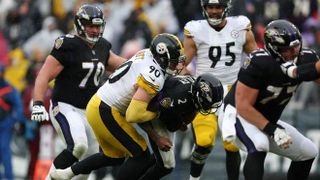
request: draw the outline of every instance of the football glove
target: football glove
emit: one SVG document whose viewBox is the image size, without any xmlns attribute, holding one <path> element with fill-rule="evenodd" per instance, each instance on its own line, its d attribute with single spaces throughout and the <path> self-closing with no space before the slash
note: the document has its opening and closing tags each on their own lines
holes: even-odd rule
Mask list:
<svg viewBox="0 0 320 180">
<path fill-rule="evenodd" d="M 49 120 L 49 116 L 46 110 L 41 101 L 35 101 L 33 104 L 32 109 L 31 120 L 35 121 L 39 121 L 40 122 L 46 120 L 48 121 Z"/>
<path fill-rule="evenodd" d="M 285 149 L 289 148 L 289 145 L 292 144 L 292 139 L 290 135 L 284 130 L 286 129 L 276 128 L 275 132 L 274 130 L 274 134 L 273 138 L 277 145 L 281 148 Z"/>
<path fill-rule="evenodd" d="M 289 77 L 294 79 L 296 78 L 293 73 L 295 71 L 293 70 L 297 68 L 297 67 L 295 63 L 293 62 L 288 62 L 281 64 L 281 69 L 283 73 Z"/>
<path fill-rule="evenodd" d="M 291 143 L 292 145 L 292 140 L 291 136 L 287 133 L 283 127 L 278 124 L 274 124 L 269 122 L 264 128 L 263 131 L 268 135 L 275 141 L 278 146 L 284 149 L 286 149 L 288 148 Z"/>
</svg>

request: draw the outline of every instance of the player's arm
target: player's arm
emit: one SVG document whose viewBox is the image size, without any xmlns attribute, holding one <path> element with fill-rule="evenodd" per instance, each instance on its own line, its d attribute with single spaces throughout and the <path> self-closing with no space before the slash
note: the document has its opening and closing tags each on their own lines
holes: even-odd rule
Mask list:
<svg viewBox="0 0 320 180">
<path fill-rule="evenodd" d="M 148 105 L 152 98 L 152 95 L 148 93 L 145 89 L 140 86 L 138 86 L 136 91 L 127 109 L 126 114 L 126 120 L 131 123 L 140 123 L 149 121 L 155 119 L 157 115 L 157 112 L 152 112 L 147 110 Z"/>
<path fill-rule="evenodd" d="M 291 78 L 296 79 L 303 81 L 314 81 L 320 84 L 320 61 L 316 61 L 316 62 L 305 64 L 299 65 L 298 67 L 295 63 L 289 62 L 283 63 L 281 66 L 281 68 L 283 72 L 284 73 Z"/>
<path fill-rule="evenodd" d="M 238 80 L 236 87 L 236 92 L 235 99 L 237 112 L 238 112 L 240 116 L 241 116 L 249 122 L 257 127 L 262 130 L 263 130 L 268 123 L 268 120 L 254 107 L 259 91 L 258 89 L 255 89 L 248 86 L 239 81 Z"/>
<path fill-rule="evenodd" d="M 139 123 L 139 126 L 146 132 L 153 142 L 155 142 L 160 150 L 165 151 L 169 151 L 171 148 L 173 144 L 172 144 L 171 140 L 165 137 L 160 136 L 154 129 L 152 126 L 153 125 L 149 122 L 144 122 L 146 123 Z"/>
<path fill-rule="evenodd" d="M 195 43 L 192 37 L 192 36 L 185 35 L 184 45 L 186 58 L 185 65 L 183 71 L 179 74 L 191 74 L 186 68 L 189 63 L 190 65 L 190 63 L 196 54 L 197 48 Z"/>
<path fill-rule="evenodd" d="M 268 120 L 256 109 L 254 107 L 259 91 L 258 89 L 255 89 L 248 86 L 238 81 L 236 88 L 236 94 L 235 99 L 237 112 L 245 119 L 250 123 L 254 125 L 265 133 L 269 136 L 273 138 L 273 139 L 279 147 L 286 149 L 292 143 L 290 135 L 287 134 L 283 127 L 279 126 L 279 125 L 268 122 Z"/>
<path fill-rule="evenodd" d="M 112 72 L 117 68 L 124 62 L 126 61 L 126 59 L 119 56 L 114 53 L 110 50 L 108 62 L 107 71 Z"/>
<path fill-rule="evenodd" d="M 49 82 L 57 77 L 59 73 L 63 70 L 64 66 L 54 57 L 51 55 L 49 55 L 46 59 L 44 63 L 37 76 L 35 83 L 34 90 L 33 101 L 38 101 L 43 102 L 44 100 L 45 95 L 49 85 Z"/>
<path fill-rule="evenodd" d="M 247 30 L 246 35 L 246 41 L 243 48 L 244 48 L 244 52 L 246 52 L 248 54 L 252 52 L 258 48 L 257 44 L 256 43 L 254 35 L 251 29 L 251 24 L 249 24 L 246 29 Z"/>
</svg>

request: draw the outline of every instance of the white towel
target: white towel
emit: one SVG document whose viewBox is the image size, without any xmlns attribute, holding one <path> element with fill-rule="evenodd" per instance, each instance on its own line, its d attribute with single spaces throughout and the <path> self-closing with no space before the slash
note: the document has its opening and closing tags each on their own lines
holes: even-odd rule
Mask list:
<svg viewBox="0 0 320 180">
<path fill-rule="evenodd" d="M 230 142 L 234 142 L 236 138 L 236 128 L 235 130 L 236 117 L 237 113 L 235 107 L 232 106 L 228 104 L 227 107 L 226 107 L 222 117 L 222 125 L 221 129 L 222 133 L 222 139 L 225 141 Z"/>
</svg>

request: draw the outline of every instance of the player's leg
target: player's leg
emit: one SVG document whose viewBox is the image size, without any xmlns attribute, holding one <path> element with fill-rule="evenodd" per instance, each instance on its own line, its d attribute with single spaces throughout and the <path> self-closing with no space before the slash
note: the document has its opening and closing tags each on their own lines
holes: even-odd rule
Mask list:
<svg viewBox="0 0 320 180">
<path fill-rule="evenodd" d="M 70 167 L 66 169 L 61 170 L 57 170 L 51 174 L 53 178 L 62 178 L 66 176 L 70 178 L 78 174 L 87 174 L 96 169 L 106 166 L 110 166 L 117 165 L 121 164 L 126 156 L 138 156 L 148 149 L 144 139 L 136 130 L 131 124 L 127 122 L 123 116 L 115 109 L 110 107 L 102 102 L 96 95 L 90 101 L 87 106 L 86 110 L 88 121 L 92 129 L 101 148 L 102 152 L 92 155 L 81 161 L 74 164 Z"/>
<path fill-rule="evenodd" d="M 219 112 L 219 128 L 221 132 L 221 137 L 226 154 L 226 168 L 228 179 L 229 180 L 238 180 L 239 178 L 239 174 L 241 161 L 241 157 L 239 152 L 239 148 L 233 143 L 232 144 L 232 139 L 231 137 L 235 138 L 236 134 L 234 125 L 236 116 L 236 110 L 233 106 L 228 105 L 226 109 L 223 104 Z"/>
<path fill-rule="evenodd" d="M 292 160 L 288 171 L 287 178 L 288 180 L 303 179 L 308 179 L 309 173 L 313 162 L 318 153 L 318 151 L 314 143 L 303 135 L 295 128 L 287 123 L 284 122 L 280 120 L 278 122 L 290 135 L 292 139 L 292 145 L 291 143 L 288 149 L 282 149 L 275 144 L 276 143 L 271 141 L 270 146 L 270 152 L 272 152 L 281 156 L 284 156 Z"/>
<path fill-rule="evenodd" d="M 155 164 L 155 159 L 153 155 L 148 151 L 144 151 L 143 153 L 137 156 L 131 157 L 126 160 L 120 167 L 116 175 L 116 179 L 119 180 L 136 180 L 140 178 L 148 169 L 148 168 L 154 164 Z"/>
<path fill-rule="evenodd" d="M 218 127 L 217 118 L 217 116 L 213 114 L 205 115 L 198 113 L 192 123 L 192 128 L 195 142 L 195 146 L 193 151 L 192 154 L 191 160 L 190 175 L 190 179 L 199 179 L 202 172 L 203 168 L 215 142 L 216 135 Z"/>
<path fill-rule="evenodd" d="M 118 165 L 122 164 L 125 159 L 126 158 L 112 158 L 107 156 L 102 153 L 104 152 L 99 152 L 88 157 L 72 165 L 72 166 L 65 169 L 58 169 L 54 171 L 50 174 L 53 179 L 66 180 L 68 180 L 77 175 L 82 174 L 89 174 L 94 170 L 98 169 L 102 167 L 117 165 Z"/>
<path fill-rule="evenodd" d="M 246 180 L 261 180 L 263 179 L 264 169 L 264 163 L 266 155 L 266 154 L 269 150 L 269 139 L 266 134 L 265 134 L 255 126 L 249 123 L 245 120 L 242 118 L 238 116 L 235 124 L 237 133 L 236 145 L 244 150 L 248 152 L 246 160 L 244 166 L 244 176 Z"/>
<path fill-rule="evenodd" d="M 240 151 L 239 153 L 239 148 L 235 145 L 229 142 L 223 141 L 223 145 L 226 153 L 226 168 L 228 179 L 229 180 L 237 180 L 239 179 L 239 175 L 241 160 Z"/>
<path fill-rule="evenodd" d="M 72 106 L 65 103 L 51 101 L 50 114 L 51 121 L 58 134 L 63 140 L 66 144 L 66 148 L 59 154 L 55 158 L 49 172 L 50 173 L 56 169 L 64 169 L 70 166 L 75 162 L 79 160 L 87 150 L 88 146 L 87 138 L 84 124 L 81 120 L 83 117 L 77 111 L 77 109 Z"/>
<path fill-rule="evenodd" d="M 156 161 L 139 180 L 159 179 L 171 173 L 175 167 L 176 162 L 175 161 L 175 155 L 174 150 L 175 146 L 173 145 L 169 151 L 165 152 L 166 151 L 161 151 L 155 143 L 149 137 L 149 141 L 153 151 Z M 159 120 L 152 121 L 152 123 L 154 129 L 160 136 L 165 137 L 171 140 L 171 142 L 174 142 L 174 139 L 175 133 L 168 131 L 164 124 Z"/>
</svg>

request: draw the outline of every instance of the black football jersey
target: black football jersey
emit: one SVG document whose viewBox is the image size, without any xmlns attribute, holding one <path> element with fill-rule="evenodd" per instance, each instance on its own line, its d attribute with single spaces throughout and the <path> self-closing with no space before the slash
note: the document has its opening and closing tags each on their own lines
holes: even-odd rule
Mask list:
<svg viewBox="0 0 320 180">
<path fill-rule="evenodd" d="M 177 131 L 180 127 L 182 122 L 185 118 L 189 118 L 193 119 L 197 111 L 196 110 L 193 101 L 191 91 L 191 86 L 194 80 L 191 76 L 173 76 L 166 80 L 163 88 L 156 97 L 157 103 L 160 110 L 160 115 L 159 119 L 164 123 L 169 131 Z"/>
<path fill-rule="evenodd" d="M 251 54 L 242 67 L 239 72 L 237 80 L 248 86 L 255 89 L 259 89 L 258 97 L 254 106 L 257 110 L 261 113 L 271 122 L 277 122 L 281 115 L 285 107 L 301 82 L 297 80 L 287 77 L 282 71 L 280 66 L 281 62 L 277 61 L 263 49 L 259 49 Z M 314 51 L 310 49 L 303 49 L 299 56 L 297 61 L 297 65 L 302 64 L 318 61 L 318 57 Z M 235 83 L 232 88 L 225 98 L 224 101 L 225 104 L 230 104 L 235 106 Z"/>
<path fill-rule="evenodd" d="M 60 74 L 56 77 L 55 82 L 53 93 L 52 100 L 57 101 L 64 102 L 72 105 L 76 107 L 84 109 L 91 97 L 97 91 L 100 84 L 100 79 L 105 71 L 105 67 L 109 58 L 109 52 L 111 48 L 111 44 L 106 40 L 102 38 L 95 44 L 93 48 L 90 48 L 84 40 L 77 36 L 68 34 L 69 35 L 62 36 L 56 39 L 55 44 L 50 54 L 55 57 L 64 67 Z"/>
</svg>

